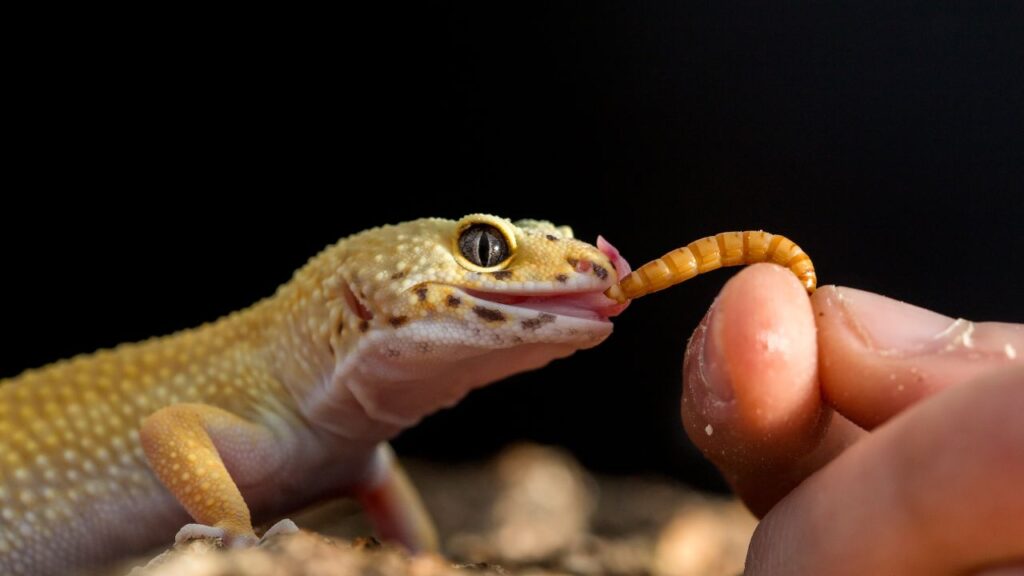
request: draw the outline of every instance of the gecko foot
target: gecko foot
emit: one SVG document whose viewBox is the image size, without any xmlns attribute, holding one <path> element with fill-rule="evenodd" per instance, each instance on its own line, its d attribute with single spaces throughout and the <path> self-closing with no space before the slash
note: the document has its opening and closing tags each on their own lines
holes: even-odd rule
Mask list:
<svg viewBox="0 0 1024 576">
<path fill-rule="evenodd" d="M 259 541 L 253 534 L 231 535 L 223 528 L 194 523 L 190 523 L 182 527 L 175 536 L 175 543 L 180 544 L 191 540 L 208 538 L 219 539 L 223 542 L 224 546 L 230 548 L 247 548 L 256 545 Z"/>
<path fill-rule="evenodd" d="M 227 548 L 245 548 L 252 547 L 265 542 L 270 538 L 280 535 L 291 534 L 299 532 L 297 525 L 291 519 L 284 519 L 279 521 L 266 531 L 262 537 L 257 539 L 255 535 L 247 534 L 232 536 L 224 528 L 195 523 L 187 524 L 180 529 L 175 537 L 175 543 L 179 544 L 198 539 L 220 539 Z"/>
<path fill-rule="evenodd" d="M 299 532 L 299 529 L 293 521 L 289 519 L 282 519 L 276 523 L 266 531 L 260 540 L 261 544 L 265 542 L 270 538 L 279 535 L 293 534 Z"/>
</svg>

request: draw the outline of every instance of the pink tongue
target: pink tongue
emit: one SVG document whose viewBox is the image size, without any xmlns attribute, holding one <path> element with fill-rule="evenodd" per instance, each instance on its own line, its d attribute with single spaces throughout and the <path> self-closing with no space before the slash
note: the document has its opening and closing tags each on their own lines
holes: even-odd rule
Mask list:
<svg viewBox="0 0 1024 576">
<path fill-rule="evenodd" d="M 601 293 L 595 292 L 550 297 L 528 298 L 516 304 L 525 306 L 538 311 L 569 316 L 603 318 L 614 316 L 621 312 L 621 306 Z"/>
<path fill-rule="evenodd" d="M 597 248 L 608 257 L 614 267 L 619 281 L 631 272 L 631 268 L 627 261 L 622 257 L 617 249 L 601 236 L 599 234 L 596 244 Z M 626 302 L 607 307 L 601 312 L 608 317 L 616 316 L 622 312 L 631 302 L 627 300 Z"/>
</svg>

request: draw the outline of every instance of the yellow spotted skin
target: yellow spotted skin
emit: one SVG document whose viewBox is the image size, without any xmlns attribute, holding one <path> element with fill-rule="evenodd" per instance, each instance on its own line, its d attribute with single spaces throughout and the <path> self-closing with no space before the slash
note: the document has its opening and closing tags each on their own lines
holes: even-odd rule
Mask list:
<svg viewBox="0 0 1024 576">
<path fill-rule="evenodd" d="M 233 442 L 242 445 L 258 445 L 271 442 L 270 432 L 225 410 L 204 404 L 185 403 L 172 405 L 151 415 L 142 424 L 142 445 L 156 475 L 191 515 L 197 521 L 223 528 L 232 534 L 255 538 L 249 511 L 235 482 L 218 453 L 211 436 L 219 438 L 222 443 Z"/>
<path fill-rule="evenodd" d="M 761 231 L 746 231 L 721 233 L 694 241 L 642 266 L 623 278 L 618 285 L 612 287 L 605 293 L 611 298 L 621 302 L 637 298 L 653 292 L 659 291 L 702 274 L 722 267 L 743 265 L 761 262 L 772 262 L 788 268 L 794 273 L 808 292 L 813 294 L 817 284 L 816 272 L 808 255 L 798 246 L 786 237 Z"/>
<path fill-rule="evenodd" d="M 168 522 L 179 525 L 187 520 L 151 472 L 139 437 L 145 418 L 165 406 L 197 402 L 254 418 L 264 410 L 276 410 L 281 418 L 299 418 L 286 402 L 287 392 L 255 352 L 261 340 L 245 336 L 259 334 L 265 327 L 265 318 L 257 313 L 233 316 L 193 331 L 61 362 L 0 383 L 0 565 L 2 574 L 36 574 L 110 555 L 103 543 L 113 540 L 130 551 L 153 543 L 149 532 Z M 176 467 L 188 461 L 188 457 L 210 460 L 210 454 L 191 450 L 188 428 L 181 428 L 180 446 L 162 455 L 161 464 Z M 100 515 L 114 513 L 118 510 L 139 510 L 139 516 L 123 518 L 122 524 L 106 522 Z"/>
<path fill-rule="evenodd" d="M 171 541 L 182 524 L 192 521 L 222 530 L 225 538 L 244 544 L 255 540 L 253 521 L 271 520 L 312 501 L 344 492 L 373 494 L 371 515 L 382 518 L 381 525 L 423 534 L 425 521 L 412 491 L 381 448 L 383 442 L 436 409 L 453 404 L 472 388 L 599 343 L 612 331 L 609 322 L 520 309 L 490 294 L 527 296 L 602 291 L 617 281 L 612 263 L 598 248 L 571 238 L 571 230 L 541 221 L 511 221 L 478 213 L 459 220 L 425 219 L 368 230 L 342 240 L 316 256 L 273 295 L 248 309 L 194 329 L 59 362 L 0 382 L 0 575 L 59 574 Z M 459 231 L 472 224 L 489 226 L 515 242 L 512 254 L 494 270 L 481 273 L 459 253 Z"/>
</svg>

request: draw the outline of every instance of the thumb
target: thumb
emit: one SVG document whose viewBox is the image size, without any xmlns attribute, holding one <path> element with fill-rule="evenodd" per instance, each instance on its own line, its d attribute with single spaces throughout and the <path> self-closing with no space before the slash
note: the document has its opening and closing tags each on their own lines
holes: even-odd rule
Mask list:
<svg viewBox="0 0 1024 576">
<path fill-rule="evenodd" d="M 977 323 L 949 317 L 872 293 L 845 287 L 828 286 L 817 291 L 811 298 L 818 330 L 819 377 L 826 400 L 842 414 L 864 428 L 872 429 L 916 402 L 948 387 L 974 380 L 993 371 L 1024 363 L 1024 325 L 992 322 Z"/>
</svg>

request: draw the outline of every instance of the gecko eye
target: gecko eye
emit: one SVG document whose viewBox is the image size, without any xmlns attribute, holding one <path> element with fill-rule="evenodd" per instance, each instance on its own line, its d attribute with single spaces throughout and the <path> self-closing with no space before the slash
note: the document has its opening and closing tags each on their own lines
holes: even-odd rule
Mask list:
<svg viewBox="0 0 1024 576">
<path fill-rule="evenodd" d="M 490 268 L 498 265 L 510 257 L 510 251 L 508 243 L 503 233 L 495 227 L 489 224 L 473 224 L 461 232 L 458 242 L 459 249 L 462 255 L 471 263 L 484 268 Z"/>
</svg>

